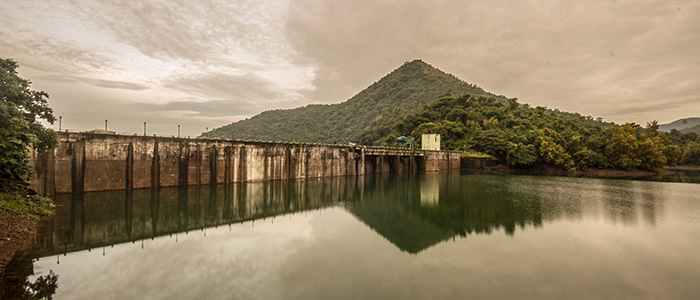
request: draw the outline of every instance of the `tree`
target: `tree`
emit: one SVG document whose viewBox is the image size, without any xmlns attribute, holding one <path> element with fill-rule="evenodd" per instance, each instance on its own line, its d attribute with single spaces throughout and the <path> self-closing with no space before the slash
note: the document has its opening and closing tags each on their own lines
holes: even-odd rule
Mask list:
<svg viewBox="0 0 700 300">
<path fill-rule="evenodd" d="M 604 133 L 607 138 L 605 150 L 605 153 L 613 167 L 616 167 L 626 169 L 632 169 L 637 167 L 643 162 L 637 156 L 639 144 L 636 133 L 638 126 L 630 123 L 627 123 L 623 125 L 616 125 L 605 129 Z"/>
<path fill-rule="evenodd" d="M 563 167 L 571 172 L 575 171 L 575 166 L 571 156 L 558 142 L 560 138 L 558 133 L 548 128 L 545 128 L 539 131 L 539 135 L 536 140 L 536 144 L 539 150 L 540 157 L 547 163 Z"/>
<path fill-rule="evenodd" d="M 694 142 L 690 142 L 687 146 L 681 158 L 681 162 L 682 164 L 693 165 L 700 165 L 700 143 Z"/>
<path fill-rule="evenodd" d="M 29 152 L 29 147 L 41 150 L 57 145 L 57 140 L 55 132 L 42 126 L 36 119 L 42 119 L 52 124 L 55 120 L 52 109 L 48 105 L 48 94 L 42 91 L 35 91 L 30 89 L 30 81 L 19 77 L 17 71 L 18 65 L 13 59 L 0 59 L 0 109 L 0 181 L 5 182 L 18 183 L 28 181 L 31 174 L 31 169 L 28 164 Z"/>
</svg>

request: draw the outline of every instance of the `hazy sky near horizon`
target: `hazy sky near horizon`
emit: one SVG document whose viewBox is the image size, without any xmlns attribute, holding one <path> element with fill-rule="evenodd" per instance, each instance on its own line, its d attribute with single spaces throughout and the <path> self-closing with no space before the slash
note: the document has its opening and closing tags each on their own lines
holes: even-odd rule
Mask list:
<svg viewBox="0 0 700 300">
<path fill-rule="evenodd" d="M 104 127 L 104 120 L 109 119 L 109 129 L 126 133 L 143 133 L 143 121 L 148 122 L 148 134 L 175 135 L 182 124 L 182 135 L 196 136 L 208 128 L 213 129 L 270 109 L 292 108 L 314 103 L 337 103 L 346 100 L 409 60 L 419 59 L 493 93 L 518 98 L 520 102 L 584 114 L 620 123 L 631 122 L 642 124 L 655 119 L 664 124 L 683 117 L 700 116 L 700 0 L 633 0 L 549 1 L 537 0 L 455 1 L 377 0 L 336 1 L 300 0 L 261 1 L 257 0 L 195 1 L 7 0 L 0 2 L 0 58 L 14 58 L 20 65 L 19 74 L 33 82 L 32 89 L 47 91 L 56 116 L 63 116 L 62 129 L 87 130 Z"/>
</svg>

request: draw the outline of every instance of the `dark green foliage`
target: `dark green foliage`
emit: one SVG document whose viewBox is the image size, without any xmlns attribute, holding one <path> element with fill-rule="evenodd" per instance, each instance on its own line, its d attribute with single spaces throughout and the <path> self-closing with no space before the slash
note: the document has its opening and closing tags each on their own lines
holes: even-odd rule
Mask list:
<svg viewBox="0 0 700 300">
<path fill-rule="evenodd" d="M 55 294 L 58 287 L 58 276 L 50 269 L 48 274 L 39 276 L 34 283 L 27 281 L 27 276 L 33 273 L 30 267 L 28 273 L 21 272 L 12 272 L 4 275 L 2 284 L 5 289 L 0 291 L 0 295 L 5 299 L 47 300 L 51 300 Z M 31 261 L 25 252 L 16 256 L 9 264 L 15 266 L 9 266 L 10 269 L 23 269 L 17 265 L 24 263 L 24 256 L 31 266 Z"/>
<path fill-rule="evenodd" d="M 524 144 L 514 144 L 508 151 L 506 158 L 508 165 L 513 166 L 526 166 L 535 164 L 538 158 L 536 149 L 535 145 L 531 144 L 528 145 Z"/>
<path fill-rule="evenodd" d="M 688 144 L 683 152 L 680 162 L 681 164 L 692 165 L 700 165 L 700 143 L 694 142 L 693 142 L 688 143 Z"/>
<path fill-rule="evenodd" d="M 267 111 L 248 119 L 227 125 L 202 135 L 208 137 L 309 142 L 336 143 L 357 142 L 358 134 L 367 129 L 383 125 L 375 122 L 380 119 L 396 121 L 403 115 L 427 104 L 442 95 L 460 95 L 467 94 L 495 96 L 474 85 L 469 84 L 439 70 L 420 60 L 414 60 L 403 65 L 345 102 L 329 105 L 310 105 L 296 109 Z M 381 135 L 373 139 L 385 138 Z M 462 118 L 455 115 L 454 118 Z M 458 130 L 453 134 L 459 134 Z M 501 101 L 506 101 L 501 97 Z"/>
<path fill-rule="evenodd" d="M 518 104 L 514 98 L 506 101 L 480 96 L 465 95 L 459 98 L 448 96 L 437 99 L 414 113 L 405 115 L 398 119 L 383 119 L 378 121 L 379 126 L 363 132 L 360 141 L 370 144 L 395 146 L 394 136 L 410 135 L 418 139 L 424 133 L 441 133 L 442 148 L 456 150 L 476 150 L 495 156 L 502 162 L 515 167 L 526 167 L 541 164 L 558 166 L 569 174 L 576 174 L 590 167 L 603 168 L 607 167 L 628 169 L 637 168 L 658 171 L 665 165 L 676 163 L 681 152 L 665 135 L 657 133 L 658 125 L 654 122 L 643 128 L 635 124 L 615 125 L 575 114 Z"/>
<path fill-rule="evenodd" d="M 18 66 L 16 62 L 10 59 L 0 59 L 0 101 L 0 140 L 0 180 L 5 184 L 9 182 L 23 182 L 28 181 L 31 174 L 31 169 L 28 165 L 29 146 L 41 150 L 57 145 L 56 135 L 52 130 L 44 128 L 36 119 L 43 119 L 52 124 L 55 118 L 52 111 L 47 102 L 48 94 L 42 91 L 34 91 L 30 89 L 30 82 L 18 76 L 17 71 Z"/>
<path fill-rule="evenodd" d="M 678 146 L 677 152 L 682 153 L 682 157 L 678 154 L 679 159 L 678 163 L 686 165 L 700 165 L 700 162 L 695 161 L 695 163 L 693 159 L 683 159 L 683 157 L 693 157 L 692 153 L 694 152 L 694 149 L 699 142 L 700 144 L 700 136 L 693 132 L 687 133 L 673 129 L 665 135 L 667 139 L 671 141 L 674 145 Z M 689 156 L 685 156 L 687 152 Z"/>
<path fill-rule="evenodd" d="M 51 300 L 56 292 L 58 286 L 57 282 L 59 277 L 50 269 L 49 274 L 40 276 L 37 279 L 34 283 L 27 283 L 28 289 L 28 293 L 31 299 L 44 299 Z"/>
</svg>

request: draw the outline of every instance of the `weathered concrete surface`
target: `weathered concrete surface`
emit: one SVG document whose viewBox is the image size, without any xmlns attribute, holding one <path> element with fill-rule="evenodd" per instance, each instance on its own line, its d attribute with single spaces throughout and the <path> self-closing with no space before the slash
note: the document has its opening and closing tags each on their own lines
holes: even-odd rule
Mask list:
<svg viewBox="0 0 700 300">
<path fill-rule="evenodd" d="M 413 152 L 406 149 L 331 145 L 247 141 L 112 135 L 89 133 L 63 133 L 59 134 L 59 146 L 47 152 L 32 151 L 31 163 L 36 171 L 31 181 L 31 188 L 42 194 L 78 193 L 91 191 L 124 190 L 223 183 L 360 175 L 382 173 L 393 173 L 460 169 L 460 156 L 458 152 L 417 150 Z"/>
</svg>

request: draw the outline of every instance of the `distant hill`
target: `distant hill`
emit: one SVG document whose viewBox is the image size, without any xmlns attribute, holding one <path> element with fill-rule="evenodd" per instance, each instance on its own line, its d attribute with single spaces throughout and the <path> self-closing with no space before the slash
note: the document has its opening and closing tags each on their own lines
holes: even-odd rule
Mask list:
<svg viewBox="0 0 700 300">
<path fill-rule="evenodd" d="M 694 126 L 685 128 L 679 131 L 681 131 L 685 133 L 695 133 L 700 135 L 700 125 L 696 125 Z"/>
<path fill-rule="evenodd" d="M 673 129 L 683 132 L 688 133 L 694 132 L 695 133 L 700 134 L 700 117 L 693 117 L 687 118 L 677 120 L 673 122 L 667 124 L 663 124 L 659 125 L 659 131 L 669 132 Z"/>
<path fill-rule="evenodd" d="M 328 143 L 345 143 L 355 141 L 361 133 L 372 126 L 378 119 L 396 118 L 418 109 L 443 95 L 463 96 L 467 94 L 477 96 L 489 96 L 505 102 L 505 97 L 492 94 L 475 85 L 467 83 L 420 60 L 416 60 L 406 63 L 346 101 L 341 103 L 328 105 L 315 104 L 288 110 L 276 110 L 266 111 L 250 118 L 227 125 L 202 134 L 206 137 L 290 141 Z"/>
</svg>

